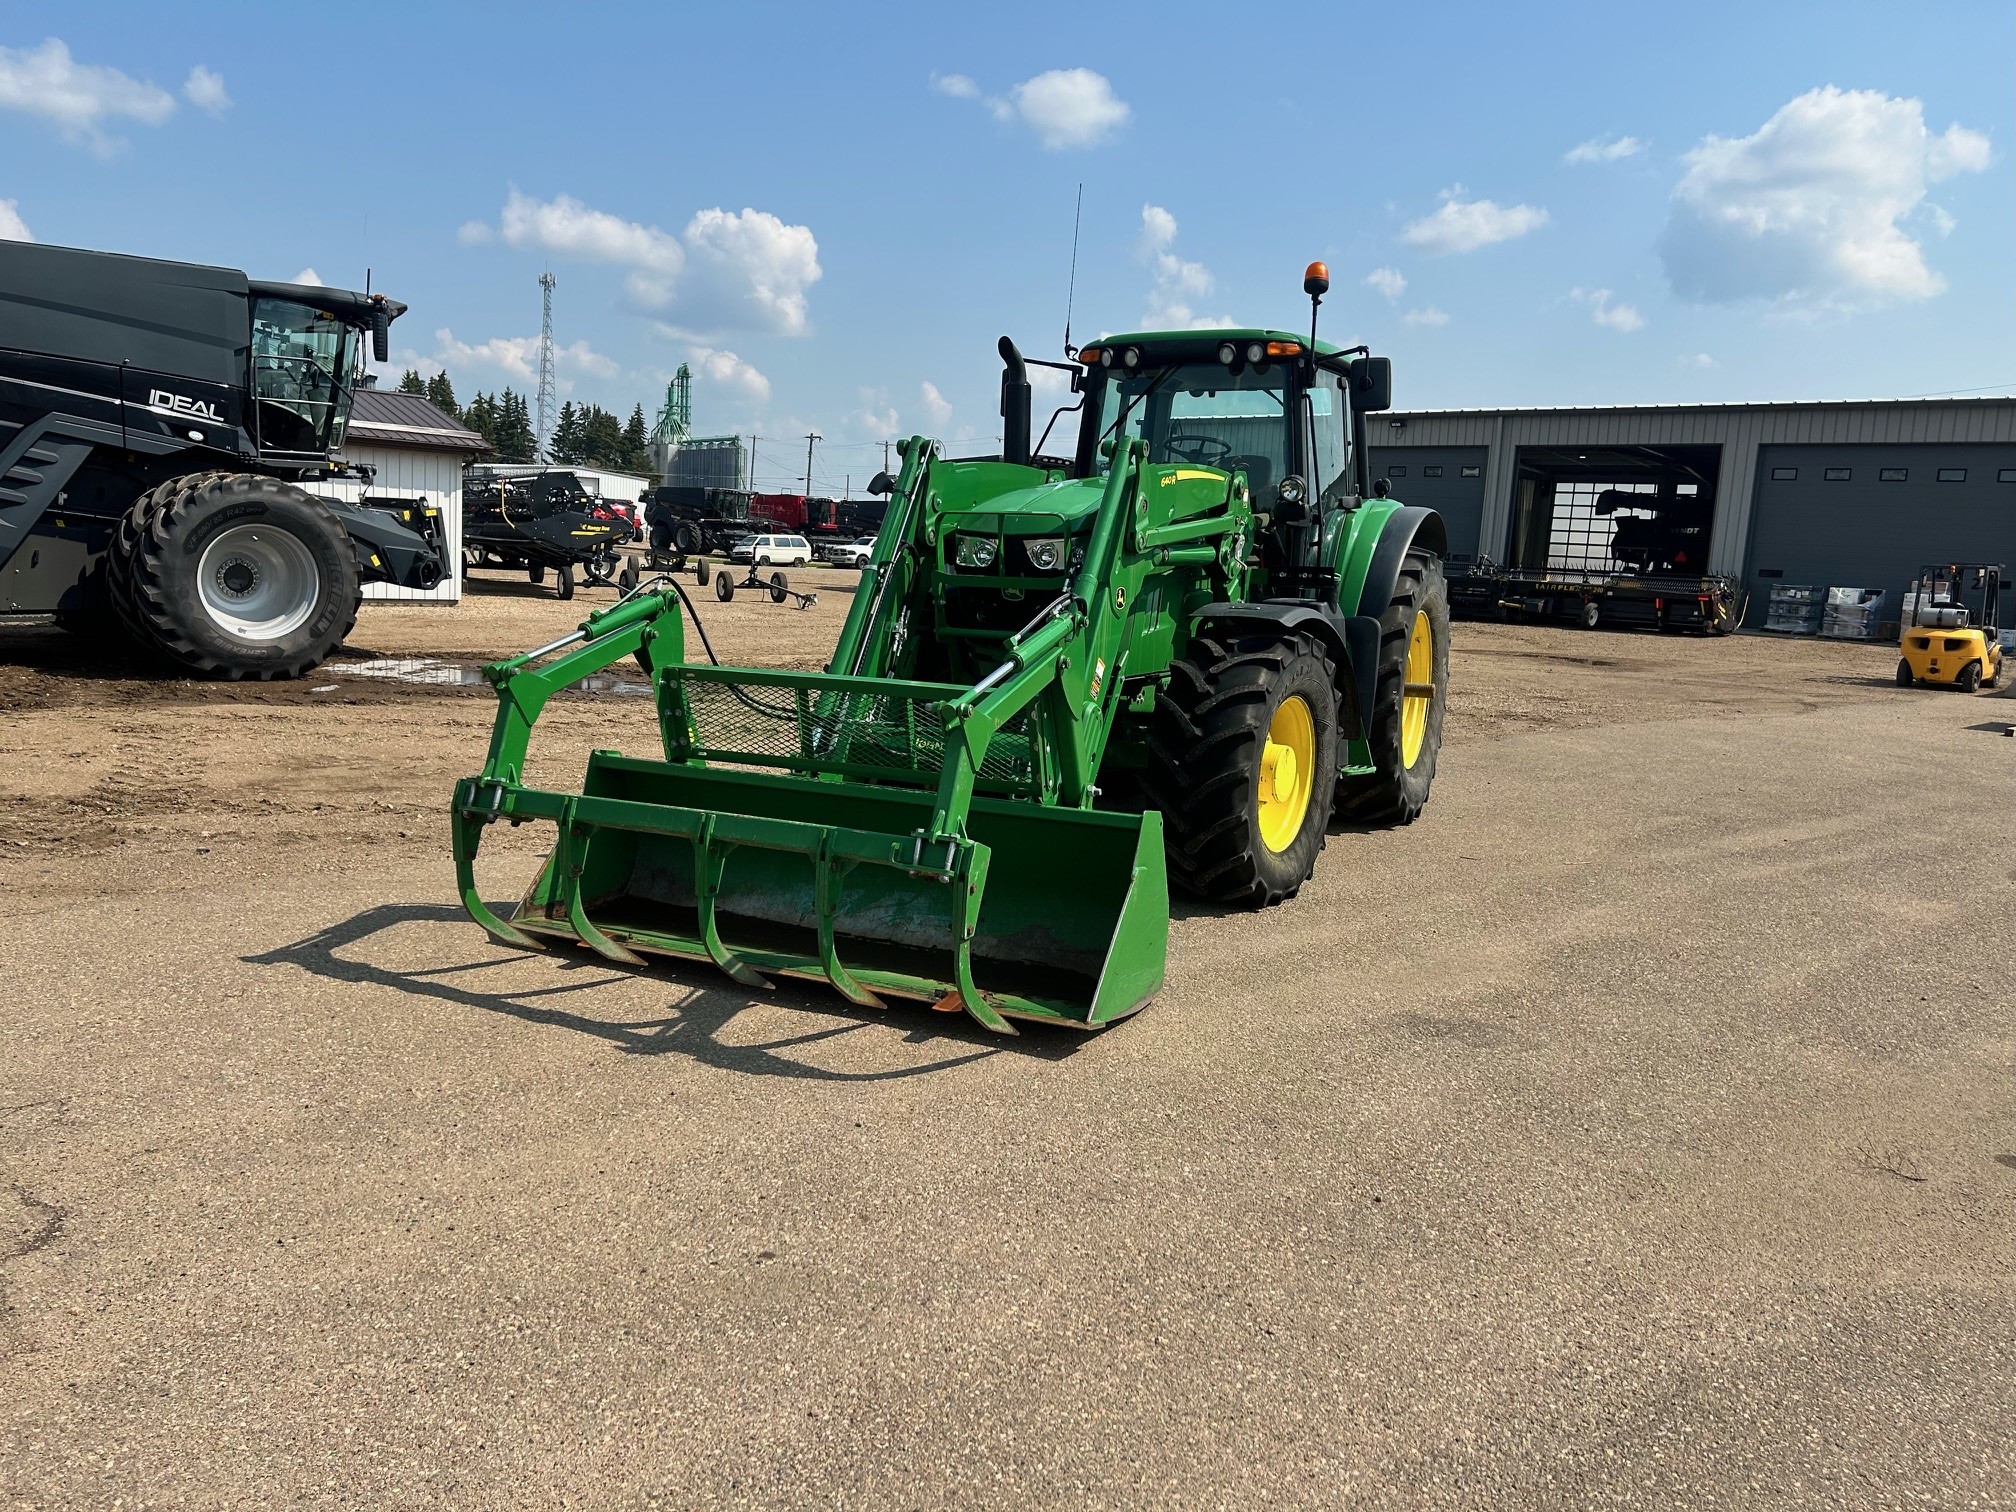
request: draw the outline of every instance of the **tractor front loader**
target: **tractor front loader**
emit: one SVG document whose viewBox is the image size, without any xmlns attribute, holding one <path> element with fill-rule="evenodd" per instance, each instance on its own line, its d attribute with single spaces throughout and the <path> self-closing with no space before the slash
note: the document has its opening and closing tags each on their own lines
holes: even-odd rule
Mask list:
<svg viewBox="0 0 2016 1512">
<path fill-rule="evenodd" d="M 1371 488 L 1358 421 L 1390 401 L 1387 363 L 1275 330 L 1149 333 L 1105 339 L 1069 366 L 1081 420 L 1075 457 L 1051 458 L 1032 447 L 1026 360 L 1003 339 L 1004 456 L 950 462 L 924 437 L 906 440 L 875 550 L 825 673 L 687 663 L 678 584 L 647 588 L 553 645 L 488 669 L 501 703 L 488 763 L 454 797 L 456 867 L 466 907 L 495 937 L 519 945 L 568 939 L 626 963 L 654 953 L 709 962 L 750 987 L 774 973 L 824 980 L 857 1004 L 916 997 L 1003 1031 L 1017 1018 L 1097 1027 L 1140 1009 L 1163 982 L 1170 882 L 1220 904 L 1263 907 L 1293 896 L 1311 872 L 1331 822 L 1407 823 L 1426 803 L 1438 753 L 1448 666 L 1441 520 Z M 595 753 L 578 795 L 526 788 L 522 768 L 531 725 L 554 691 L 621 658 L 636 657 L 655 687 L 662 756 Z M 552 852 L 508 922 L 481 901 L 473 866 L 485 825 L 549 819 L 559 830 Z M 1304 286 L 1319 302 L 1328 274 L 1313 264 Z"/>
</svg>

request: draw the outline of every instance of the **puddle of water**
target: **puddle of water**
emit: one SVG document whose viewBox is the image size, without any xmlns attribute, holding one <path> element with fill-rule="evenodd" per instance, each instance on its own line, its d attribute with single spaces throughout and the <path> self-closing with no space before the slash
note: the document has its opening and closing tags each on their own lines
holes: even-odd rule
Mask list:
<svg viewBox="0 0 2016 1512">
<path fill-rule="evenodd" d="M 461 687 L 487 685 L 480 668 L 431 658 L 381 658 L 332 666 L 326 669 L 339 675 L 378 678 L 409 684 Z M 599 672 L 571 684 L 567 691 L 622 696 L 650 696 L 653 690 L 648 682 Z"/>
</svg>

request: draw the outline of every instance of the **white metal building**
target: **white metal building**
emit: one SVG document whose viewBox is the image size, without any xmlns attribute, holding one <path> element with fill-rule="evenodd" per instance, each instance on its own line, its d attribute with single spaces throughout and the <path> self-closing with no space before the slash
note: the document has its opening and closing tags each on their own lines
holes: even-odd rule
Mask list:
<svg viewBox="0 0 2016 1512">
<path fill-rule="evenodd" d="M 1582 499 L 1610 489 L 1670 490 L 1696 499 L 1711 522 L 1705 570 L 1740 578 L 1751 595 L 1750 623 L 1759 623 L 1774 582 L 1883 588 L 1895 605 L 1919 565 L 1981 560 L 2016 565 L 2016 398 L 1999 398 L 1396 412 L 1367 417 L 1374 474 L 1389 477 L 1394 497 L 1440 509 L 1448 524 L 1452 558 L 1480 556 L 1514 567 L 1543 566 L 1565 523 L 1590 513 Z"/>
<path fill-rule="evenodd" d="M 367 387 L 358 391 L 341 455 L 342 461 L 374 467 L 377 473 L 368 487 L 357 480 L 333 478 L 313 484 L 314 490 L 345 499 L 423 501 L 442 510 L 442 526 L 448 572 L 434 589 L 422 590 L 381 583 L 367 584 L 363 591 L 366 600 L 456 603 L 462 594 L 462 496 L 464 467 L 490 450 L 483 438 L 418 395 Z"/>
</svg>

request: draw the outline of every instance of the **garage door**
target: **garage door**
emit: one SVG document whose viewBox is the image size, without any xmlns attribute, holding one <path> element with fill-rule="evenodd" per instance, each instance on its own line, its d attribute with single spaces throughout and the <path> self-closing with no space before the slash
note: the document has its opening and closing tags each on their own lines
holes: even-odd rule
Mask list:
<svg viewBox="0 0 2016 1512">
<path fill-rule="evenodd" d="M 2004 445 L 1845 446 L 1769 446 L 1761 448 L 1747 578 L 1752 592 L 1746 624 L 1762 625 L 1771 586 L 1776 582 L 1882 589 L 1888 593 L 1885 618 L 1896 619 L 1904 588 L 1920 564 L 1987 560 L 2016 568 L 2016 447 Z"/>
<path fill-rule="evenodd" d="M 1483 506 L 1486 448 L 1373 447 L 1370 456 L 1373 477 L 1390 479 L 1392 496 L 1409 504 L 1434 508 L 1444 517 L 1451 557 L 1468 559 L 1476 554 Z"/>
</svg>

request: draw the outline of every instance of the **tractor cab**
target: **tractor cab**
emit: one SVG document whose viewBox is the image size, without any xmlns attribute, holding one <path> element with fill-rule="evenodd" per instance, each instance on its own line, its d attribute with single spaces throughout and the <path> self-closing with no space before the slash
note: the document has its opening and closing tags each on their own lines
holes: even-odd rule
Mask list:
<svg viewBox="0 0 2016 1512">
<path fill-rule="evenodd" d="M 1894 677 L 1899 686 L 1949 686 L 1970 693 L 1999 679 L 2004 653 L 2000 642 L 1999 603 L 2003 569 L 2001 564 L 1962 564 L 1922 566 L 1906 595 L 1900 660 Z"/>
<path fill-rule="evenodd" d="M 358 383 L 365 370 L 367 334 L 377 361 L 387 360 L 389 323 L 407 308 L 383 297 L 309 285 L 278 284 L 250 282 L 252 424 L 261 454 L 286 459 L 327 457 L 340 451 Z"/>
</svg>

